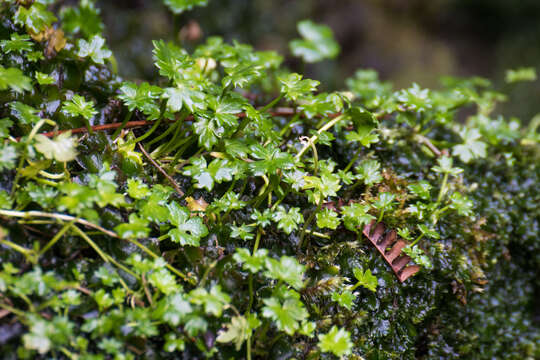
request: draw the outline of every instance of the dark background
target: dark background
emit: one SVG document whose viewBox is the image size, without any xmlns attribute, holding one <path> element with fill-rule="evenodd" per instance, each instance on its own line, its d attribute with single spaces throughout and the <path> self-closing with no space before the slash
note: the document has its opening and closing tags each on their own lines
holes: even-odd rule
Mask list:
<svg viewBox="0 0 540 360">
<path fill-rule="evenodd" d="M 506 85 L 504 81 L 505 70 L 522 66 L 532 66 L 538 69 L 540 62 L 540 0 L 273 0 L 210 0 L 207 8 L 198 8 L 177 16 L 167 11 L 160 0 L 118 0 L 98 2 L 106 28 L 106 35 L 119 63 L 119 72 L 124 78 L 153 80 L 158 75 L 151 60 L 152 39 L 174 40 L 189 49 L 201 42 L 208 36 L 219 35 L 230 41 L 235 40 L 253 45 L 257 50 L 275 50 L 286 57 L 285 65 L 294 71 L 302 71 L 300 63 L 291 57 L 287 45 L 290 40 L 297 37 L 296 22 L 307 19 L 330 25 L 342 49 L 338 59 L 307 66 L 304 70 L 307 76 L 320 80 L 324 90 L 344 89 L 344 79 L 353 75 L 357 68 L 373 68 L 379 72 L 382 79 L 392 81 L 397 88 L 410 86 L 413 81 L 424 87 L 437 87 L 441 75 L 470 76 L 482 76 L 492 79 L 497 89 L 509 93 L 509 100 L 500 110 L 506 115 L 518 116 L 525 124 L 540 111 L 540 82 Z"/>
</svg>

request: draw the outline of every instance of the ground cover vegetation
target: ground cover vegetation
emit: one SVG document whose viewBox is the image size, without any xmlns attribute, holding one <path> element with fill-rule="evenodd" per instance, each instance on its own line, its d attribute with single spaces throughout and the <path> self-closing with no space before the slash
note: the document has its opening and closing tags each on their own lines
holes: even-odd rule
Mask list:
<svg viewBox="0 0 540 360">
<path fill-rule="evenodd" d="M 440 89 L 425 89 L 416 84 L 397 90 L 371 70 L 357 70 L 341 92 L 321 92 L 319 82 L 282 67 L 283 56 L 271 51 L 257 51 L 248 45 L 210 37 L 189 53 L 178 44 L 155 40 L 152 60 L 161 75 L 152 84 L 119 78 L 115 58 L 101 34 L 100 9 L 90 0 L 70 6 L 53 0 L 11 0 L 0 3 L 0 353 L 3 358 L 133 359 L 137 358 L 296 359 L 452 359 L 531 359 L 540 357 L 539 314 L 534 302 L 539 293 L 540 246 L 538 220 L 538 116 L 527 125 L 497 115 L 497 104 L 506 99 L 485 78 L 442 78 Z M 403 250 L 421 270 L 402 284 L 361 231 L 371 222 L 382 222 L 409 243 Z M 290 40 L 290 53 L 308 63 L 337 57 L 340 49 L 328 27 L 306 20 L 298 23 L 298 38 Z M 163 0 L 175 15 L 207 3 L 203 0 Z M 507 72 L 507 82 L 536 81 L 535 69 L 522 68 Z"/>
</svg>

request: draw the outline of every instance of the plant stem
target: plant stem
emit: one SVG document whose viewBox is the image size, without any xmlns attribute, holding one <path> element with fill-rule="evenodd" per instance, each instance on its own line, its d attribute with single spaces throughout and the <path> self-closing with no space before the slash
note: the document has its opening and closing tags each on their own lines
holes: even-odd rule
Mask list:
<svg viewBox="0 0 540 360">
<path fill-rule="evenodd" d="M 294 115 L 288 123 L 284 126 L 280 132 L 280 137 L 284 137 L 282 136 L 289 130 L 290 126 L 296 122 L 300 116 L 300 113 L 298 113 Z"/>
<path fill-rule="evenodd" d="M 334 118 L 319 129 L 316 134 L 315 134 L 311 137 L 300 151 L 296 156 L 296 159 L 299 160 L 311 145 L 310 144 L 315 143 L 318 139 L 321 133 L 329 129 L 338 122 L 344 119 L 345 115 L 342 114 Z"/>
<path fill-rule="evenodd" d="M 123 265 L 118 262 L 113 258 L 103 251 L 86 233 L 81 230 L 75 225 L 71 224 L 72 229 L 88 243 L 100 256 L 105 262 L 111 262 L 119 268 L 137 279 L 140 279 L 140 277 L 132 271 L 127 268 Z"/>
<path fill-rule="evenodd" d="M 33 251 L 30 249 L 25 248 L 8 240 L 0 239 L 0 244 L 2 244 L 13 249 L 14 250 L 20 253 L 26 257 L 28 258 L 31 257 Z"/>
<path fill-rule="evenodd" d="M 414 242 L 409 245 L 411 247 L 418 243 L 424 236 L 425 235 L 423 232 L 422 234 L 418 236 L 416 240 L 412 241 Z"/>
<path fill-rule="evenodd" d="M 124 119 L 121 124 L 115 131 L 112 136 L 112 138 L 113 140 L 117 138 L 121 133 L 124 128 L 131 118 L 133 113 L 132 111 L 129 111 L 124 118 Z"/>
<path fill-rule="evenodd" d="M 382 221 L 384 214 L 385 210 L 384 212 L 384 209 L 383 209 L 380 214 L 378 218 L 377 223 L 380 223 Z"/>
<path fill-rule="evenodd" d="M 26 212 L 9 210 L 0 210 L 0 216 L 16 217 L 21 218 L 43 217 L 52 218 L 65 221 L 74 221 L 74 222 L 97 230 L 113 238 L 120 238 L 117 234 L 98 225 L 92 223 L 86 220 L 67 215 L 54 213 L 50 213 L 38 211 L 30 211 Z M 184 280 L 189 282 L 194 285 L 197 283 L 195 279 L 189 278 L 183 273 L 168 263 L 166 263 L 166 267 Z M 159 258 L 159 256 L 135 239 L 125 239 L 138 247 L 153 258 Z"/>
<path fill-rule="evenodd" d="M 75 220 L 72 220 L 72 221 L 64 225 L 60 231 L 43 247 L 38 254 L 38 257 L 41 256 L 50 248 L 68 231 L 70 227 L 74 224 Z"/>
<path fill-rule="evenodd" d="M 181 126 L 180 123 L 181 122 L 179 122 L 172 124 L 173 125 L 167 127 L 167 129 L 159 135 L 147 143 L 146 146 L 148 146 L 150 148 L 151 145 L 161 140 L 167 136 L 173 131 L 177 129 Z"/>
<path fill-rule="evenodd" d="M 449 174 L 447 173 L 445 173 L 443 179 L 441 187 L 438 195 L 437 202 L 438 203 L 440 203 L 446 191 L 446 188 Z"/>
<path fill-rule="evenodd" d="M 185 193 L 181 190 L 179 186 L 174 180 L 146 151 L 141 143 L 138 144 L 138 145 L 140 149 L 146 158 L 160 171 L 171 184 L 181 198 L 184 197 Z"/>
<path fill-rule="evenodd" d="M 263 231 L 259 228 L 258 227 L 257 233 L 253 250 L 253 254 L 258 250 L 261 236 L 262 232 Z"/>
<path fill-rule="evenodd" d="M 135 139 L 128 141 L 124 146 L 128 146 L 142 141 L 149 137 L 157 128 L 161 123 L 164 117 L 164 116 L 166 109 L 167 102 L 163 101 L 161 105 L 160 114 L 158 118 L 155 122 L 151 129 L 141 136 Z"/>
<path fill-rule="evenodd" d="M 360 145 L 359 147 L 353 156 L 351 160 L 348 164 L 343 171 L 346 172 L 353 166 L 359 156 L 361 152 L 362 148 Z"/>
<path fill-rule="evenodd" d="M 284 94 L 281 94 L 273 100 L 262 108 L 262 109 L 258 110 L 261 112 L 265 112 L 267 111 L 280 101 L 283 98 Z"/>
<path fill-rule="evenodd" d="M 315 216 L 320 210 L 322 208 L 323 200 L 322 193 L 321 195 L 316 210 L 310 214 L 310 216 L 305 223 L 303 228 L 301 232 L 298 248 L 299 249 L 303 248 L 302 247 L 305 234 L 310 223 L 311 223 Z"/>
<path fill-rule="evenodd" d="M 24 318 L 26 317 L 26 313 L 24 311 L 20 310 L 17 309 L 9 305 L 2 302 L 0 302 L 0 308 L 2 308 L 16 315 Z"/>
</svg>

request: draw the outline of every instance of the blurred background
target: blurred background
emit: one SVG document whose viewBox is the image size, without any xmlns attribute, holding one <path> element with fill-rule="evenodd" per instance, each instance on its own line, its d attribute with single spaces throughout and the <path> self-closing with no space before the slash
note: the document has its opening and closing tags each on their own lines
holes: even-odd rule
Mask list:
<svg viewBox="0 0 540 360">
<path fill-rule="evenodd" d="M 189 50 L 211 35 L 223 36 L 227 40 L 251 44 L 256 50 L 275 50 L 285 56 L 285 65 L 294 71 L 302 72 L 301 64 L 290 55 L 287 42 L 298 36 L 295 23 L 306 18 L 330 26 L 341 46 L 341 53 L 337 59 L 307 66 L 303 70 L 306 76 L 322 81 L 323 90 L 344 89 L 344 80 L 360 68 L 372 68 L 378 71 L 381 79 L 392 82 L 396 88 L 409 87 L 413 81 L 424 87 L 437 88 L 439 76 L 483 76 L 493 81 L 497 89 L 509 93 L 509 99 L 500 110 L 505 115 L 518 117 L 525 124 L 540 111 L 540 82 L 504 84 L 505 70 L 525 66 L 532 66 L 539 70 L 540 60 L 540 0 L 269 0 L 210 0 L 207 7 L 198 7 L 186 13 L 175 16 L 165 8 L 160 0 L 98 0 L 106 30 L 106 37 L 119 62 L 119 72 L 125 79 L 156 79 L 157 72 L 151 60 L 152 39 L 174 40 Z"/>
</svg>

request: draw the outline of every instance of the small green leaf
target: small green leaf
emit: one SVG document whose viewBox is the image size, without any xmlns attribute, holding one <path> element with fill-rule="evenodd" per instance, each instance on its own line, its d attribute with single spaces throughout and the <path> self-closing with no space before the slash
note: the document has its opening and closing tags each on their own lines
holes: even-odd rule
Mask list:
<svg viewBox="0 0 540 360">
<path fill-rule="evenodd" d="M 55 79 L 50 75 L 36 71 L 35 73 L 35 77 L 39 85 L 50 85 L 55 84 Z"/>
<path fill-rule="evenodd" d="M 324 210 L 316 214 L 316 222 L 318 227 L 321 228 L 328 228 L 334 230 L 339 226 L 340 222 L 338 215 L 335 211 L 328 209 L 324 209 Z"/>
<path fill-rule="evenodd" d="M 304 189 L 314 189 L 319 194 L 318 198 L 322 197 L 324 200 L 324 198 L 337 196 L 337 192 L 341 188 L 340 181 L 339 177 L 334 174 L 323 174 L 320 178 L 313 176 L 307 176 L 304 178 L 305 182 Z"/>
<path fill-rule="evenodd" d="M 221 285 L 216 285 L 211 288 L 210 292 L 203 288 L 197 288 L 191 291 L 189 294 L 191 302 L 200 305 L 204 305 L 205 311 L 210 314 L 212 314 L 217 317 L 221 316 L 224 306 L 228 304 L 231 300 L 229 296 L 221 290 Z"/>
<path fill-rule="evenodd" d="M 162 93 L 162 89 L 159 87 L 150 85 L 146 81 L 137 86 L 135 83 L 125 82 L 120 88 L 120 94 L 118 96 L 126 105 L 130 111 L 134 111 L 136 109 L 140 110 L 143 114 L 147 115 L 149 120 L 158 119 L 160 112 L 159 106 L 155 103 L 160 97 Z"/>
<path fill-rule="evenodd" d="M 267 270 L 264 275 L 273 279 L 282 280 L 290 285 L 294 288 L 298 290 L 304 287 L 303 276 L 305 270 L 305 266 L 299 264 L 295 258 L 287 256 L 281 256 L 280 261 L 270 258 L 266 258 L 266 266 Z"/>
<path fill-rule="evenodd" d="M 97 112 L 94 108 L 94 104 L 92 101 L 88 101 L 82 96 L 75 94 L 72 99 L 67 101 L 63 102 L 63 106 L 62 110 L 66 113 L 71 115 L 75 117 L 80 116 L 86 119 L 86 120 L 90 120 L 93 116 L 97 114 Z"/>
<path fill-rule="evenodd" d="M 416 264 L 421 266 L 427 269 L 432 269 L 433 266 L 430 260 L 424 253 L 422 249 L 421 249 L 416 245 L 410 246 L 412 245 L 406 245 L 408 246 L 404 247 L 402 251 L 413 260 Z"/>
<path fill-rule="evenodd" d="M 153 52 L 155 64 L 160 70 L 160 75 L 165 76 L 172 80 L 177 78 L 181 78 L 181 70 L 192 65 L 192 62 L 185 51 L 171 43 L 166 43 L 162 40 L 158 41 L 153 41 L 153 45 L 154 47 Z"/>
<path fill-rule="evenodd" d="M 229 225 L 231 229 L 231 237 L 234 238 L 241 239 L 245 241 L 252 240 L 254 237 L 253 232 L 254 228 L 255 227 L 244 224 L 237 226 L 233 224 L 234 225 Z"/>
<path fill-rule="evenodd" d="M 300 214 L 300 209 L 295 207 L 291 208 L 287 211 L 284 207 L 280 205 L 274 213 L 272 217 L 273 221 L 278 222 L 278 229 L 284 230 L 288 234 L 297 229 L 299 224 L 303 223 L 304 219 L 301 213 Z"/>
<path fill-rule="evenodd" d="M 262 269 L 265 265 L 265 261 L 267 257 L 268 250 L 264 249 L 258 249 L 255 254 L 251 255 L 249 250 L 244 248 L 237 248 L 236 252 L 233 256 L 233 258 L 237 263 L 242 264 L 244 269 L 249 271 L 253 273 L 256 273 Z"/>
<path fill-rule="evenodd" d="M 199 91 L 184 85 L 179 84 L 176 88 L 169 88 L 165 89 L 164 98 L 167 98 L 168 100 L 167 104 L 169 109 L 173 112 L 177 112 L 181 110 L 185 107 L 187 109 L 191 112 L 195 112 L 206 108 L 205 98 L 205 94 Z"/>
<path fill-rule="evenodd" d="M 176 242 L 182 245 L 199 246 L 200 238 L 206 236 L 208 233 L 208 229 L 203 223 L 200 217 L 190 217 L 189 210 L 173 201 L 173 202 L 167 205 L 170 212 L 169 217 L 169 221 L 176 227 L 171 230 L 168 233 L 172 241 Z"/>
<path fill-rule="evenodd" d="M 298 31 L 303 39 L 297 39 L 290 42 L 289 46 L 293 55 L 298 57 L 302 57 L 305 62 L 311 63 L 320 61 L 329 58 L 335 58 L 338 54 L 340 50 L 338 43 L 334 40 L 332 31 L 327 25 L 319 25 L 309 20 L 305 20 L 298 23 L 297 26 Z"/>
<path fill-rule="evenodd" d="M 455 176 L 463 172 L 463 169 L 457 167 L 453 168 L 453 158 L 447 156 L 443 156 L 437 159 L 438 165 L 431 168 L 436 172 L 445 174 L 446 173 Z"/>
<path fill-rule="evenodd" d="M 98 35 L 94 35 L 88 42 L 84 39 L 79 39 L 78 44 L 79 50 L 77 54 L 80 57 L 85 58 L 89 57 L 93 61 L 98 64 L 104 64 L 104 61 L 112 56 L 112 52 L 106 48 L 105 43 L 105 39 Z"/>
<path fill-rule="evenodd" d="M 115 230 L 121 238 L 126 239 L 135 238 L 143 238 L 147 237 L 150 231 L 149 225 L 147 220 L 138 217 L 136 214 L 132 213 L 129 217 L 129 223 L 125 224 L 121 224 L 115 227 Z"/>
<path fill-rule="evenodd" d="M 378 284 L 377 277 L 373 276 L 370 269 L 365 270 L 364 272 L 359 268 L 354 268 L 353 273 L 355 277 L 358 281 L 358 283 L 356 286 L 360 285 L 374 292 L 376 291 L 376 288 Z"/>
<path fill-rule="evenodd" d="M 4 40 L 0 41 L 0 46 L 4 52 L 4 53 L 8 54 L 12 52 L 16 52 L 20 54 L 24 52 L 31 51 L 33 50 L 33 43 L 28 35 L 20 35 L 12 32 L 10 40 Z"/>
<path fill-rule="evenodd" d="M 76 150 L 77 142 L 76 138 L 71 137 L 71 131 L 67 131 L 57 136 L 52 140 L 45 136 L 40 134 L 35 136 L 36 142 L 35 148 L 40 152 L 48 159 L 53 159 L 60 162 L 67 162 L 73 160 L 77 157 L 77 152 Z"/>
<path fill-rule="evenodd" d="M 249 319 L 243 316 L 235 316 L 232 318 L 230 323 L 226 324 L 227 330 L 221 331 L 216 340 L 217 342 L 224 343 L 234 342 L 237 351 L 239 351 L 244 341 L 248 339 L 251 335 L 252 331 L 257 328 L 260 324 L 260 322 L 254 314 L 248 315 Z"/>
<path fill-rule="evenodd" d="M 129 196 L 135 199 L 143 199 L 147 197 L 150 193 L 150 189 L 149 189 L 148 185 L 144 184 L 140 179 L 132 178 L 127 180 L 128 191 L 127 189 L 127 191 Z"/>
<path fill-rule="evenodd" d="M 0 170 L 7 169 L 5 170 L 13 169 L 15 166 L 15 161 L 17 157 L 17 153 L 15 147 L 11 145 L 2 145 L 0 142 Z"/>
<path fill-rule="evenodd" d="M 367 160 L 363 161 L 357 169 L 359 179 L 363 180 L 364 184 L 370 186 L 374 184 L 378 183 L 382 181 L 382 176 L 379 170 L 380 168 L 380 163 L 375 160 Z"/>
<path fill-rule="evenodd" d="M 319 335 L 319 340 L 318 345 L 321 349 L 322 352 L 330 352 L 339 357 L 352 354 L 353 344 L 350 339 L 350 333 L 343 329 L 338 329 L 338 327 L 334 325 L 328 333 Z"/>
<path fill-rule="evenodd" d="M 349 290 L 344 290 L 341 294 L 337 292 L 333 292 L 331 297 L 332 301 L 336 301 L 340 306 L 344 307 L 349 310 L 353 309 L 352 308 L 353 302 L 356 298 L 356 296 Z"/>
<path fill-rule="evenodd" d="M 413 193 L 417 196 L 424 200 L 429 200 L 430 198 L 430 191 L 432 187 L 427 181 L 423 180 L 416 183 L 411 184 L 407 185 L 407 188 Z"/>
<path fill-rule="evenodd" d="M 462 161 L 466 163 L 470 162 L 470 160 L 480 158 L 485 158 L 487 154 L 487 144 L 479 140 L 481 137 L 479 130 L 475 128 L 466 128 L 460 132 L 460 136 L 464 139 L 464 144 L 459 144 L 454 146 L 452 151 L 453 155 L 458 156 Z"/>
<path fill-rule="evenodd" d="M 46 7 L 43 3 L 35 2 L 30 7 L 20 6 L 18 7 L 17 11 L 13 17 L 15 24 L 23 26 L 32 33 L 37 34 L 51 27 L 52 23 L 56 21 L 57 19 L 52 12 L 47 11 Z"/>
<path fill-rule="evenodd" d="M 191 10 L 194 6 L 206 6 L 208 1 L 209 0 L 164 0 L 164 4 L 175 14 L 177 15 L 187 10 Z"/>
<path fill-rule="evenodd" d="M 457 192 L 456 192 L 452 194 L 450 198 L 451 202 L 450 207 L 451 208 L 457 211 L 459 215 L 466 216 L 470 216 L 474 213 L 472 211 L 473 206 L 473 202 L 466 197 Z"/>
<path fill-rule="evenodd" d="M 353 203 L 342 207 L 341 212 L 344 222 L 346 228 L 351 231 L 357 231 L 359 227 L 369 224 L 369 223 L 376 218 L 368 213 L 370 206 L 357 203 Z"/>
<path fill-rule="evenodd" d="M 9 87 L 16 92 L 22 93 L 22 92 L 30 90 L 32 87 L 31 83 L 31 79 L 23 74 L 22 71 L 16 68 L 5 68 L 0 65 L 0 90 L 5 90 Z"/>
<path fill-rule="evenodd" d="M 104 26 L 99 15 L 100 13 L 100 9 L 96 7 L 93 0 L 81 0 L 78 7 L 62 7 L 60 14 L 62 21 L 62 27 L 65 32 L 76 34 L 81 33 L 85 37 L 89 37 L 93 35 L 100 34 L 104 31 Z"/>
<path fill-rule="evenodd" d="M 289 335 L 293 335 L 300 327 L 300 323 L 307 319 L 309 315 L 304 307 L 303 303 L 296 298 L 292 297 L 287 298 L 283 303 L 278 299 L 272 296 L 271 298 L 263 299 L 264 306 L 262 312 L 263 317 L 270 318 L 275 322 L 278 329 L 285 332 Z"/>
<path fill-rule="evenodd" d="M 318 81 L 307 79 L 302 80 L 302 75 L 296 73 L 292 73 L 285 76 L 277 77 L 281 84 L 281 93 L 285 95 L 286 98 L 290 100 L 295 101 L 310 94 L 315 91 L 320 83 Z"/>
<path fill-rule="evenodd" d="M 511 83 L 529 81 L 535 81 L 537 78 L 536 69 L 532 67 L 524 67 L 514 70 L 507 70 L 505 79 L 507 83 Z"/>
</svg>

